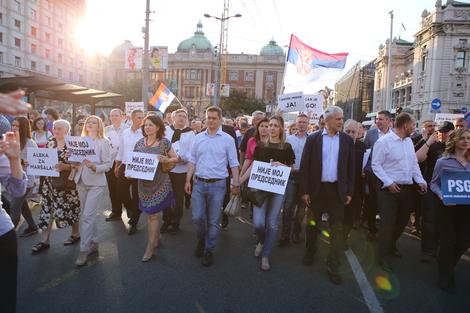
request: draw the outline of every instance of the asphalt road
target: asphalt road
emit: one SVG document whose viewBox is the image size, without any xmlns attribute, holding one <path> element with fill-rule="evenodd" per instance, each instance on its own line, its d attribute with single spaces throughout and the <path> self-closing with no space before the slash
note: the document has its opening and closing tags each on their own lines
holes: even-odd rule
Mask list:
<svg viewBox="0 0 470 313">
<path fill-rule="evenodd" d="M 140 261 L 145 248 L 147 232 L 145 215 L 141 216 L 138 233 L 132 236 L 126 235 L 124 222 L 104 222 L 106 212 L 101 213 L 98 224 L 100 243 L 99 255 L 93 258 L 86 267 L 78 269 L 73 265 L 79 251 L 79 246 L 65 247 L 62 242 L 70 235 L 70 229 L 52 231 L 51 248 L 43 254 L 31 256 L 31 247 L 40 240 L 40 235 L 19 239 L 19 292 L 17 313 L 49 312 L 85 313 L 90 312 L 223 312 L 317 312 L 328 313 L 391 312 L 395 313 L 404 312 L 422 313 L 426 312 L 470 312 L 470 256 L 460 262 L 457 269 L 457 294 L 452 296 L 444 293 L 435 287 L 436 277 L 436 264 L 423 265 L 419 261 L 419 240 L 405 235 L 400 239 L 400 249 L 404 257 L 395 262 L 396 274 L 389 276 L 380 271 L 375 264 L 374 247 L 366 241 L 364 230 L 354 231 L 350 245 L 352 249 L 348 254 L 359 259 L 360 269 L 353 270 L 345 256 L 342 264 L 343 284 L 337 287 L 328 281 L 324 262 L 328 237 L 324 236 L 322 246 L 312 267 L 304 267 L 301 263 L 303 252 L 303 244 L 274 249 L 271 259 L 271 272 L 260 272 L 259 261 L 253 255 L 255 239 L 250 223 L 243 219 L 231 219 L 228 229 L 221 233 L 215 254 L 215 264 L 209 268 L 204 268 L 192 254 L 196 243 L 194 228 L 190 220 L 190 210 L 185 210 L 183 223 L 178 234 L 165 234 L 162 238 L 162 247 L 157 250 L 156 258 L 145 264 Z M 360 281 L 361 273 L 365 274 L 366 280 Z M 244 210 L 242 216 L 246 217 L 248 212 Z"/>
</svg>

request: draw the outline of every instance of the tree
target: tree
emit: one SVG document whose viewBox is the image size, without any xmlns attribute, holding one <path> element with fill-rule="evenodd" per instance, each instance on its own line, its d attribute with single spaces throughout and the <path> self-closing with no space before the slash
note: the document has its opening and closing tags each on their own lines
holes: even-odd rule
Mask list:
<svg viewBox="0 0 470 313">
<path fill-rule="evenodd" d="M 142 81 L 139 77 L 138 79 L 132 79 L 119 81 L 115 83 L 111 90 L 124 96 L 125 101 L 132 102 L 136 102 L 141 101 L 142 97 Z"/>
<path fill-rule="evenodd" d="M 230 89 L 230 97 L 222 97 L 221 100 L 220 106 L 224 112 L 224 115 L 233 117 L 246 114 L 251 115 L 251 113 L 257 110 L 265 111 L 266 105 L 262 100 L 251 98 L 247 96 L 246 92 L 235 89 Z"/>
</svg>

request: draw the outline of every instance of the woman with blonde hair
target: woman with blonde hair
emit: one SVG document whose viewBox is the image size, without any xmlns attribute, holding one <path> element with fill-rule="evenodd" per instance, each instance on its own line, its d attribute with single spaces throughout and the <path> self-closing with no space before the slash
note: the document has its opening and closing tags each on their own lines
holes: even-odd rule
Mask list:
<svg viewBox="0 0 470 313">
<path fill-rule="evenodd" d="M 470 246 L 470 204 L 461 204 L 457 205 L 448 203 L 444 205 L 441 187 L 441 179 L 444 172 L 449 173 L 466 173 L 466 179 L 470 178 L 470 130 L 460 129 L 456 129 L 450 136 L 446 144 L 446 149 L 442 157 L 437 162 L 434 170 L 430 188 L 438 196 L 441 201 L 438 214 L 439 240 L 440 247 L 438 254 L 438 270 L 439 274 L 438 287 L 447 292 L 451 293 L 455 293 L 455 284 L 454 269 L 461 257 Z"/>
<path fill-rule="evenodd" d="M 107 182 L 105 174 L 112 166 L 111 151 L 110 142 L 104 137 L 104 127 L 103 122 L 99 116 L 91 115 L 86 118 L 82 133 L 82 137 L 90 137 L 96 144 L 96 153 L 98 160 L 96 163 L 86 159 L 78 166 L 74 179 L 76 184 L 80 199 L 82 214 L 80 221 L 80 231 L 81 235 L 80 252 L 76 262 L 76 266 L 82 266 L 86 264 L 88 256 L 89 255 L 98 251 L 97 232 L 96 220 L 98 208 L 102 205 L 105 194 L 105 190 L 107 187 Z"/>
</svg>

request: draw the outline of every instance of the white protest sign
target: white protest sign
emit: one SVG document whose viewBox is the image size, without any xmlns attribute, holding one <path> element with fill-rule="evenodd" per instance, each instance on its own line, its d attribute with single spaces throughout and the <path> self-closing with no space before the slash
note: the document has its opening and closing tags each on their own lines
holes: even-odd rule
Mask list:
<svg viewBox="0 0 470 313">
<path fill-rule="evenodd" d="M 27 148 L 27 157 L 28 165 L 26 170 L 28 175 L 37 176 L 59 177 L 60 176 L 59 172 L 55 168 L 56 164 L 58 164 L 58 158 L 57 149 L 43 148 Z"/>
<path fill-rule="evenodd" d="M 99 160 L 96 151 L 96 144 L 94 140 L 90 137 L 70 136 L 66 136 L 65 141 L 66 139 L 66 144 L 69 155 L 68 161 L 73 162 L 77 162 L 81 163 L 85 160 L 88 160 L 92 162 L 98 162 Z"/>
<path fill-rule="evenodd" d="M 254 161 L 250 174 L 250 178 L 249 180 L 248 187 L 266 191 L 283 195 L 285 192 L 291 169 L 290 167 L 284 166 L 273 166 L 269 163 L 257 161 Z"/>
<path fill-rule="evenodd" d="M 443 113 L 437 113 L 435 117 L 435 122 L 438 124 L 445 121 L 453 122 L 455 119 L 459 118 L 463 118 L 464 116 L 463 114 L 459 114 Z"/>
<path fill-rule="evenodd" d="M 306 111 L 303 92 L 294 92 L 296 93 L 291 93 L 280 95 L 278 98 L 278 106 L 280 111 L 283 112 L 302 112 Z"/>
<path fill-rule="evenodd" d="M 145 105 L 144 107 L 144 102 L 125 102 L 125 107 L 126 115 L 129 116 L 131 115 L 132 111 L 136 110 L 138 109 L 143 111 L 144 113 Z"/>
<path fill-rule="evenodd" d="M 129 156 L 126 165 L 125 176 L 128 177 L 139 179 L 153 181 L 159 162 L 156 154 L 151 154 L 136 152 L 132 152 Z"/>
<path fill-rule="evenodd" d="M 308 95 L 304 95 L 304 102 L 307 114 L 313 122 L 317 124 L 319 123 L 320 117 L 324 113 L 323 106 L 323 96 L 320 94 L 306 94 Z"/>
</svg>

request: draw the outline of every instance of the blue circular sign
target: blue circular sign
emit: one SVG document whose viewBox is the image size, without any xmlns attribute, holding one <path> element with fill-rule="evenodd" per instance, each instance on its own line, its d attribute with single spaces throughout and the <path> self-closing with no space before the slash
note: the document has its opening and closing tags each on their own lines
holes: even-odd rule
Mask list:
<svg viewBox="0 0 470 313">
<path fill-rule="evenodd" d="M 461 110 L 462 113 L 465 114 L 466 114 L 468 110 L 467 107 L 462 107 Z"/>
<path fill-rule="evenodd" d="M 431 105 L 432 109 L 437 110 L 439 110 L 440 109 L 442 104 L 440 99 L 438 98 L 437 98 L 433 100 L 432 101 Z"/>
</svg>

